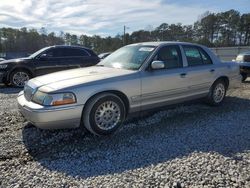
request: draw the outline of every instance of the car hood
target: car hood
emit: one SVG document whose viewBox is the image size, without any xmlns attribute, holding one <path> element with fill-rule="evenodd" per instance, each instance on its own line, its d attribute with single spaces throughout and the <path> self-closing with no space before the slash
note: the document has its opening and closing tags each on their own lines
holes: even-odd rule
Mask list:
<svg viewBox="0 0 250 188">
<path fill-rule="evenodd" d="M 0 62 L 0 64 L 16 63 L 25 62 L 31 60 L 31 59 L 27 57 L 28 58 L 22 58 L 14 59 L 4 60 Z"/>
<path fill-rule="evenodd" d="M 48 92 L 76 86 L 81 85 L 95 84 L 93 83 L 95 82 L 100 82 L 106 79 L 127 75 L 134 74 L 135 72 L 136 71 L 120 69 L 106 67 L 94 66 L 92 67 L 84 68 L 80 68 L 53 73 L 31 79 L 28 83 L 28 85 L 38 88 L 43 91 Z"/>
</svg>

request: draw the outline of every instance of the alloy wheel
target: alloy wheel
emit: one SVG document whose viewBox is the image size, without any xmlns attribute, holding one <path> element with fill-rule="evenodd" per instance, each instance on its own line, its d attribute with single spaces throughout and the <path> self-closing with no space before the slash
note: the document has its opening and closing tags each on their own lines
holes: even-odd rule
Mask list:
<svg viewBox="0 0 250 188">
<path fill-rule="evenodd" d="M 221 83 L 219 83 L 215 86 L 213 94 L 213 98 L 216 103 L 220 103 L 223 99 L 225 94 L 226 89 L 225 91 L 225 86 Z"/>
<path fill-rule="evenodd" d="M 12 80 L 14 85 L 20 87 L 24 86 L 25 85 L 25 81 L 26 83 L 29 79 L 29 75 L 25 72 L 19 71 L 21 72 L 16 72 L 13 76 Z"/>
<path fill-rule="evenodd" d="M 97 107 L 97 109 L 95 113 L 95 122 L 98 127 L 103 130 L 108 131 L 106 130 L 110 130 L 113 128 L 119 123 L 121 114 L 121 110 L 119 106 L 116 102 L 112 101 L 105 101 Z"/>
</svg>

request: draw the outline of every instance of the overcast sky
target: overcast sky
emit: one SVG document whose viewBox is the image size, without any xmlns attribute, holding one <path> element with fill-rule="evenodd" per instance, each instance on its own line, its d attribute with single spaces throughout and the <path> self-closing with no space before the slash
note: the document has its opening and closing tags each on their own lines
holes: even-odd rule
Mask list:
<svg viewBox="0 0 250 188">
<path fill-rule="evenodd" d="M 78 35 L 83 34 L 93 35 L 96 34 L 103 36 L 113 36 L 120 32 L 121 35 L 123 28 L 123 24 L 129 27 L 128 32 L 130 32 L 141 29 L 145 29 L 148 25 L 155 27 L 164 22 L 169 24 L 174 23 L 191 24 L 197 20 L 198 16 L 202 14 L 206 11 L 214 12 L 218 12 L 235 9 L 243 13 L 250 13 L 250 0 L 0 0 L 0 27 L 10 27 L 19 28 L 23 27 L 40 29 L 39 28 L 44 27 L 49 31 L 53 31 L 57 32 L 61 31 L 73 33 Z"/>
</svg>

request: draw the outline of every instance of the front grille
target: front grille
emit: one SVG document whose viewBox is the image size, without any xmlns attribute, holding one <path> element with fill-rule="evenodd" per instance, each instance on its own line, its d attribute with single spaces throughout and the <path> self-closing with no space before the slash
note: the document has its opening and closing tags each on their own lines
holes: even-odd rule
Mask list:
<svg viewBox="0 0 250 188">
<path fill-rule="evenodd" d="M 24 96 L 26 99 L 26 100 L 30 101 L 34 93 L 34 89 L 27 85 L 25 85 L 24 90 Z"/>
</svg>

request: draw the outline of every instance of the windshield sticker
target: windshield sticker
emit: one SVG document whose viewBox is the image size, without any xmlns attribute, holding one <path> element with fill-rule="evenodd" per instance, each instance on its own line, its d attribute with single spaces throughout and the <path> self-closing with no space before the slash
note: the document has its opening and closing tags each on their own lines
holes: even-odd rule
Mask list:
<svg viewBox="0 0 250 188">
<path fill-rule="evenodd" d="M 154 50 L 154 48 L 150 47 L 142 47 L 138 50 L 141 51 L 150 52 Z"/>
<path fill-rule="evenodd" d="M 114 63 L 111 65 L 115 68 L 119 68 L 118 69 L 122 68 L 122 65 L 119 63 Z"/>
</svg>

